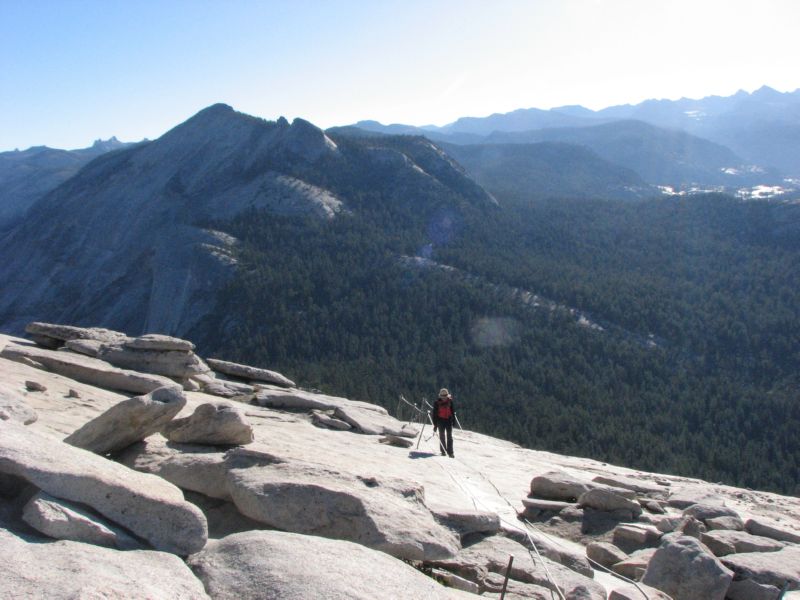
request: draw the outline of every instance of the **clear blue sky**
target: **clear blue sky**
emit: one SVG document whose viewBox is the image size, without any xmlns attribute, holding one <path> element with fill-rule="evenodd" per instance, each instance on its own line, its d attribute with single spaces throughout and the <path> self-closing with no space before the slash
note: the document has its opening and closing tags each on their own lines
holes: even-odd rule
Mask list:
<svg viewBox="0 0 800 600">
<path fill-rule="evenodd" d="M 224 102 L 241 111 L 267 118 L 302 116 L 323 127 L 368 119 L 415 124 L 444 124 L 462 116 L 479 116 L 522 108 L 581 104 L 594 108 L 655 98 L 698 97 L 754 90 L 764 84 L 786 92 L 800 87 L 797 40 L 800 29 L 800 0 L 410 0 L 312 1 L 0 0 L 0 151 L 43 144 L 71 149 L 114 135 L 125 141 L 154 138 L 211 103 Z"/>
</svg>

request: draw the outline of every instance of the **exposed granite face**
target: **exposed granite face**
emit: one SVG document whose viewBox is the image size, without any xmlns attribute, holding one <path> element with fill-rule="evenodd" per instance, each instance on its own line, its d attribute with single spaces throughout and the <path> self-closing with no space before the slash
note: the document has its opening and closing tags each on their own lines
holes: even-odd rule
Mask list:
<svg viewBox="0 0 800 600">
<path fill-rule="evenodd" d="M 56 539 L 68 540 L 123 550 L 148 549 L 148 545 L 129 534 L 123 529 L 109 522 L 88 507 L 55 498 L 43 492 L 38 492 L 24 507 L 23 518 L 25 522 L 44 535 Z"/>
<path fill-rule="evenodd" d="M 371 600 L 382 595 L 435 600 L 469 600 L 473 595 L 440 585 L 411 566 L 384 553 L 350 542 L 276 531 L 251 531 L 231 535 L 211 543 L 201 552 L 191 557 L 188 562 L 213 598 L 222 600 L 246 598 L 284 598 L 288 600 L 302 600 L 312 598 Z"/>
<path fill-rule="evenodd" d="M 180 554 L 195 552 L 204 547 L 207 537 L 207 521 L 198 508 L 185 501 L 179 489 L 161 478 L 133 471 L 115 462 L 40 434 L 28 427 L 9 421 L 0 421 L 0 473 L 23 479 L 37 488 L 55 497 L 87 505 L 107 519 L 124 527 L 150 543 L 154 548 Z"/>
<path fill-rule="evenodd" d="M 236 448 L 210 445 L 215 439 L 183 438 L 177 443 L 157 432 L 121 452 L 101 457 L 66 445 L 59 440 L 125 407 L 130 398 L 44 369 L 39 361 L 70 356 L 100 362 L 69 350 L 37 348 L 0 335 L 0 381 L 28 403 L 40 418 L 28 425 L 0 420 L 0 464 L 0 549 L 3 553 L 4 527 L 24 531 L 23 509 L 35 490 L 25 486 L 27 481 L 49 493 L 53 498 L 27 515 L 42 533 L 116 545 L 127 538 L 185 554 L 201 548 L 205 541 L 202 509 L 217 535 L 275 527 L 311 537 L 303 551 L 322 536 L 338 543 L 346 540 L 399 557 L 423 560 L 444 579 L 495 597 L 510 553 L 516 556 L 508 590 L 533 597 L 549 597 L 548 578 L 537 568 L 540 554 L 552 575 L 576 598 L 630 597 L 631 587 L 594 575 L 591 559 L 637 580 L 648 572 L 644 583 L 679 598 L 684 580 L 708 587 L 708 597 L 723 597 L 727 571 L 737 574 L 729 598 L 757 593 L 769 597 L 784 579 L 795 577 L 797 546 L 789 540 L 800 527 L 800 500 L 677 477 L 634 471 L 595 461 L 530 450 L 468 431 L 455 431 L 458 459 L 439 457 L 435 439 L 396 438 L 413 443 L 410 449 L 382 443 L 389 429 L 403 427 L 383 409 L 357 400 L 268 386 L 228 401 L 238 425 L 246 421 L 252 429 L 253 444 Z M 181 391 L 173 384 L 168 395 L 185 396 L 185 405 L 163 432 L 214 432 L 217 414 L 220 400 L 199 391 Z M 141 351 L 189 352 L 187 344 L 153 337 Z M 342 430 L 319 426 L 320 416 L 345 415 L 357 425 Z M 228 576 L 214 566 L 218 589 L 247 583 L 235 569 Z M 720 548 L 737 551 L 715 559 L 689 532 L 716 542 Z M 575 498 L 574 491 L 584 488 L 582 505 L 528 495 L 533 491 Z M 38 360 L 9 360 L 3 347 L 34 349 Z M 681 558 L 685 553 L 717 568 L 694 574 Z M 25 381 L 41 382 L 43 391 L 26 391 Z M 744 525 L 773 537 L 759 537 L 739 529 Z M 208 387 L 214 379 L 201 374 L 197 387 Z M 385 594 L 384 582 L 373 584 L 372 594 Z M 166 583 L 150 595 L 174 592 Z M 431 593 L 460 594 L 439 586 Z M 136 429 L 118 421 L 113 429 Z M 643 507 L 641 514 L 630 509 L 633 502 Z M 529 522 L 528 527 L 516 517 L 520 511 Z M 180 531 L 164 525 L 181 521 Z M 247 555 L 240 564 L 262 559 Z M 229 566 L 230 557 L 214 556 Z"/>
<path fill-rule="evenodd" d="M 675 600 L 694 600 L 699 597 L 711 600 L 724 600 L 733 577 L 733 572 L 727 568 L 696 539 L 689 537 L 681 537 L 677 534 L 671 534 L 666 537 L 649 561 L 642 582 L 665 592 Z"/>
<path fill-rule="evenodd" d="M 295 387 L 295 383 L 281 374 L 274 371 L 249 366 L 218 359 L 207 359 L 207 363 L 213 370 L 223 374 L 247 380 L 253 382 L 262 382 L 288 388 Z"/>
<path fill-rule="evenodd" d="M 279 173 L 265 172 L 252 179 L 241 174 L 264 156 L 293 144 L 300 150 L 313 144 L 305 126 L 283 128 L 236 112 L 219 104 L 205 110 L 156 140 L 100 158 L 32 207 L 33 218 L 24 220 L 0 245 L 0 253 L 9 278 L 18 284 L 4 291 L 0 304 L 0 320 L 5 328 L 18 331 L 34 315 L 43 315 L 51 321 L 84 324 L 91 320 L 134 334 L 150 331 L 184 333 L 209 311 L 215 300 L 215 289 L 229 277 L 236 264 L 231 252 L 234 241 L 193 225 L 207 218 L 230 218 L 248 206 L 268 206 L 279 197 L 292 198 L 293 214 L 315 211 L 323 192 L 281 182 Z M 60 271 L 58 256 L 71 256 L 70 271 Z M 265 187 L 279 187 L 282 193 L 260 194 Z"/>
<path fill-rule="evenodd" d="M 192 416 L 173 420 L 164 427 L 162 432 L 170 441 L 180 443 L 215 445 L 242 445 L 249 444 L 254 441 L 253 430 L 242 410 L 230 404 L 222 403 L 208 403 L 198 406 Z"/>
<path fill-rule="evenodd" d="M 736 573 L 738 579 L 750 579 L 762 585 L 770 585 L 780 589 L 788 582 L 790 590 L 800 590 L 800 546 L 792 545 L 773 552 L 749 552 L 729 555 L 722 558 L 722 563 Z"/>
<path fill-rule="evenodd" d="M 64 440 L 68 444 L 100 454 L 118 452 L 162 430 L 179 413 L 186 403 L 186 398 L 178 387 L 163 387 L 145 395 L 133 397 L 120 402 L 75 431 Z"/>
<path fill-rule="evenodd" d="M 0 579 L 0 598 L 147 598 L 153 600 L 210 600 L 201 583 L 179 557 L 168 553 L 145 550 L 120 551 L 95 545 L 71 541 L 47 541 L 40 538 L 20 537 L 2 528 L 0 522 L 0 562 L 3 566 L 3 575 Z"/>
<path fill-rule="evenodd" d="M 31 206 L 26 218 L 0 237 L 0 262 L 3 266 L 3 280 L 15 283 L 0 287 L 0 324 L 6 332 L 20 333 L 28 321 L 45 320 L 76 325 L 98 324 L 134 335 L 153 332 L 184 336 L 194 330 L 217 305 L 217 293 L 237 269 L 236 238 L 202 226 L 204 222 L 229 220 L 248 210 L 262 210 L 281 216 L 307 216 L 325 221 L 351 209 L 346 200 L 318 183 L 330 175 L 369 169 L 370 147 L 358 152 L 343 152 L 324 131 L 304 120 L 270 122 L 233 111 L 231 107 L 219 104 L 203 110 L 157 139 L 101 156 Z M 493 199 L 456 164 L 428 141 L 407 141 L 406 161 L 385 167 L 386 197 L 408 202 L 421 189 L 452 192 L 468 202 L 486 206 Z M 303 174 L 313 170 L 315 181 Z M 69 268 L 64 268 L 64 257 L 69 257 Z"/>
<path fill-rule="evenodd" d="M 177 383 L 167 377 L 118 368 L 104 361 L 88 356 L 72 352 L 51 351 L 35 347 L 13 344 L 7 344 L 0 352 L 0 357 L 8 360 L 26 364 L 32 363 L 64 377 L 106 389 L 116 390 L 133 393 L 148 393 L 162 387 L 179 387 Z"/>
<path fill-rule="evenodd" d="M 26 425 L 30 424 L 36 421 L 38 417 L 37 413 L 30 405 L 21 391 L 13 388 L 12 386 L 0 381 L 0 420 L 14 420 Z M 25 387 L 28 388 L 27 381 Z"/>
</svg>

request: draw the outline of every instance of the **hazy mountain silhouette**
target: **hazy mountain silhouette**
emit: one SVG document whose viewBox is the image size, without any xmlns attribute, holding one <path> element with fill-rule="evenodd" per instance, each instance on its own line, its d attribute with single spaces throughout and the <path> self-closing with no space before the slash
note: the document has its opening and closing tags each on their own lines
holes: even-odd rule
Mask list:
<svg viewBox="0 0 800 600">
<path fill-rule="evenodd" d="M 55 149 L 45 146 L 31 147 L 25 151 L 0 152 L 0 231 L 11 227 L 37 199 L 74 175 L 82 167 L 91 160 L 107 152 L 129 146 L 113 137 L 108 140 L 98 140 L 89 148 L 70 150 Z"/>
<path fill-rule="evenodd" d="M 626 105 L 607 108 L 596 113 L 599 118 L 634 118 L 664 127 L 676 127 L 727 146 L 748 161 L 777 168 L 791 175 L 800 175 L 800 90 L 782 93 L 766 86 L 749 94 L 742 91 L 727 97 L 712 96 L 700 99 L 660 100 L 650 100 L 634 106 Z"/>
<path fill-rule="evenodd" d="M 625 120 L 584 127 L 552 128 L 523 132 L 497 132 L 487 137 L 486 143 L 565 142 L 585 146 L 612 163 L 632 170 L 649 183 L 664 185 L 700 183 L 706 185 L 724 185 L 735 186 L 745 182 L 742 176 L 732 175 L 724 170 L 729 169 L 744 171 L 745 162 L 728 148 L 677 129 L 664 129 L 641 121 Z"/>
<path fill-rule="evenodd" d="M 667 154 L 652 158 L 644 170 L 636 167 L 636 161 L 617 162 L 621 166 L 634 169 L 649 183 L 665 183 L 665 178 L 676 184 L 722 185 L 734 182 L 715 169 L 732 167 L 742 171 L 737 164 L 721 164 L 721 148 L 702 144 L 697 139 L 687 138 L 687 154 L 681 153 L 675 129 L 729 148 L 728 160 L 758 166 L 768 171 L 775 169 L 789 176 L 800 176 L 800 91 L 781 93 L 765 86 L 751 93 L 741 91 L 729 97 L 711 96 L 700 99 L 650 100 L 634 105 L 618 105 L 595 111 L 579 106 L 564 106 L 548 110 L 524 109 L 482 117 L 465 117 L 445 126 L 417 128 L 405 125 L 383 126 L 373 121 L 363 121 L 355 125 L 376 132 L 413 133 L 452 143 L 469 143 L 554 140 L 566 141 L 590 135 L 594 138 L 592 148 L 607 159 L 617 161 L 598 150 L 599 146 L 613 145 L 619 136 L 628 136 L 629 142 L 650 152 L 665 143 L 661 137 L 675 140 Z M 562 130 L 557 134 L 524 135 L 517 139 L 501 134 L 517 134 L 554 128 Z M 640 121 L 667 131 L 639 128 L 634 139 L 631 120 Z M 577 129 L 604 124 L 609 126 L 604 129 L 593 129 L 590 134 L 564 132 L 567 128 Z M 774 171 L 760 178 L 759 183 L 780 179 Z M 612 139 L 600 141 L 599 134 L 609 135 Z M 619 123 L 620 133 L 615 132 L 614 123 Z M 696 164 L 681 167 L 690 161 Z"/>
<path fill-rule="evenodd" d="M 591 150 L 581 145 L 557 142 L 543 142 L 530 144 L 489 144 L 471 145 L 441 144 L 444 149 L 464 166 L 474 179 L 492 193 L 503 198 L 510 197 L 527 200 L 538 198 L 601 198 L 630 199 L 658 195 L 658 190 L 644 182 L 635 172 L 607 161 Z"/>
</svg>

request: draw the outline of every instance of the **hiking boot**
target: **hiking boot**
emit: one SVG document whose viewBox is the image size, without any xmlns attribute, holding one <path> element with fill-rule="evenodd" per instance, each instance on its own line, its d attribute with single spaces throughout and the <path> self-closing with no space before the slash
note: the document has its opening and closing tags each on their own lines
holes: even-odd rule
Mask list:
<svg viewBox="0 0 800 600">
<path fill-rule="evenodd" d="M 450 459 L 451 458 L 454 458 L 454 454 L 449 454 Z"/>
</svg>

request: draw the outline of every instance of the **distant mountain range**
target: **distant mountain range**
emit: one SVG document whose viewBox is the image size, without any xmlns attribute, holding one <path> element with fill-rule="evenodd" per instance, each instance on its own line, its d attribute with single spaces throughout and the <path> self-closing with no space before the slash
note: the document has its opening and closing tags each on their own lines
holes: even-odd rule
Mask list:
<svg viewBox="0 0 800 600">
<path fill-rule="evenodd" d="M 647 183 L 635 172 L 605 159 L 587 146 L 558 142 L 481 144 L 461 145 L 439 142 L 442 148 L 459 162 L 476 181 L 504 201 L 513 199 L 524 202 L 531 195 L 548 198 L 599 198 L 632 199 L 658 195 L 659 191 Z"/>
<path fill-rule="evenodd" d="M 748 161 L 761 165 L 774 167 L 792 176 L 800 176 L 800 154 L 797 150 L 800 139 L 800 90 L 782 93 L 765 86 L 749 94 L 742 91 L 728 97 L 712 96 L 697 100 L 683 99 L 677 101 L 661 100 L 651 100 L 633 106 L 627 105 L 608 108 L 596 113 L 600 118 L 627 119 L 638 119 L 661 127 L 678 128 L 726 146 Z"/>
<path fill-rule="evenodd" d="M 636 105 L 621 105 L 595 111 L 579 106 L 566 106 L 549 110 L 525 109 L 481 118 L 465 117 L 442 127 L 428 126 L 421 128 L 397 124 L 384 126 L 374 121 L 360 121 L 353 127 L 377 133 L 424 135 L 433 140 L 457 144 L 520 143 L 555 141 L 579 144 L 591 148 L 603 158 L 634 171 L 650 184 L 676 186 L 722 186 L 733 189 L 743 186 L 761 184 L 792 184 L 784 178 L 800 178 L 800 91 L 781 93 L 766 86 L 752 93 L 740 92 L 728 97 L 713 96 L 697 100 L 649 100 Z"/>
<path fill-rule="evenodd" d="M 627 168 L 638 174 L 643 180 L 653 184 L 678 186 L 692 184 L 735 187 L 751 184 L 767 182 L 774 183 L 781 180 L 777 173 L 759 169 L 754 177 L 743 160 L 726 147 L 677 129 L 665 129 L 638 120 L 622 120 L 584 127 L 551 128 L 522 132 L 496 132 L 486 138 L 486 143 L 524 143 L 545 141 L 567 143 L 589 148 L 600 156 L 613 164 Z"/>
<path fill-rule="evenodd" d="M 91 147 L 74 150 L 53 149 L 46 146 L 32 147 L 24 151 L 0 152 L 0 227 L 0 231 L 13 225 L 37 199 L 74 175 L 88 162 L 104 153 L 130 146 L 113 137 L 108 140 L 97 140 Z"/>
</svg>

